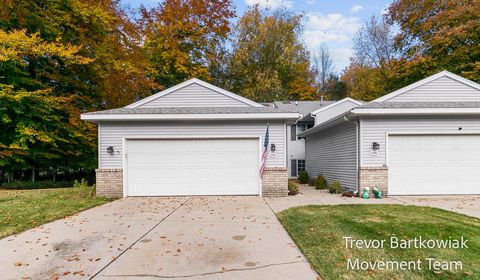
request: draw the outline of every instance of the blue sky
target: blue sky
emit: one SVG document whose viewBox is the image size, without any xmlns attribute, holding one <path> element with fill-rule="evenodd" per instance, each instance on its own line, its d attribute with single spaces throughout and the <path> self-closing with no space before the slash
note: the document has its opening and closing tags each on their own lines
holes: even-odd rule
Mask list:
<svg viewBox="0 0 480 280">
<path fill-rule="evenodd" d="M 383 10 L 393 1 L 381 0 L 233 0 L 237 12 L 237 16 L 241 16 L 249 5 L 259 4 L 260 6 L 269 8 L 284 7 L 293 11 L 305 13 L 305 27 L 303 39 L 307 47 L 311 52 L 315 52 L 322 43 L 324 42 L 329 49 L 336 71 L 339 72 L 349 64 L 349 59 L 352 54 L 352 37 L 364 21 L 373 15 L 381 16 Z M 156 6 L 159 0 L 122 0 L 122 3 L 128 5 L 132 8 L 136 8 L 142 4 L 148 8 Z"/>
</svg>

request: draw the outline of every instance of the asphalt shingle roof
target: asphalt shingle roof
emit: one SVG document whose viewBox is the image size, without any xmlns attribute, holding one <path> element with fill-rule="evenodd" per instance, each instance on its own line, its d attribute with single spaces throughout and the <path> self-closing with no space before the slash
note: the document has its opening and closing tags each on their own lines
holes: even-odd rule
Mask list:
<svg viewBox="0 0 480 280">
<path fill-rule="evenodd" d="M 323 104 L 319 101 L 274 101 L 275 106 L 280 109 L 293 112 L 297 112 L 303 114 L 304 116 L 310 114 L 310 113 L 330 104 L 331 104 L 337 101 L 323 101 Z"/>
<path fill-rule="evenodd" d="M 99 111 L 87 113 L 85 114 L 92 115 L 104 115 L 127 114 L 235 114 L 264 113 L 284 113 L 295 112 L 293 111 L 281 110 L 277 108 L 271 107 L 160 107 L 156 108 L 121 108 Z"/>
<path fill-rule="evenodd" d="M 358 107 L 361 108 L 368 108 L 389 109 L 393 109 L 400 108 L 398 109 L 421 108 L 480 108 L 480 102 L 371 102 Z"/>
</svg>

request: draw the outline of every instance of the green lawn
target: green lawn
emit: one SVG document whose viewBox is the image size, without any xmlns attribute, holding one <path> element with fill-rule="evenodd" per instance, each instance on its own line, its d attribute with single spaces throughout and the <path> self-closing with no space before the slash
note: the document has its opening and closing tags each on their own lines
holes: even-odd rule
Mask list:
<svg viewBox="0 0 480 280">
<path fill-rule="evenodd" d="M 0 190 L 0 238 L 32 228 L 40 225 L 78 212 L 110 201 L 105 198 L 96 198 L 89 197 L 90 188 L 84 188 L 65 188 L 45 189 L 23 190 Z"/>
<path fill-rule="evenodd" d="M 339 206 L 310 206 L 291 208 L 280 213 L 279 218 L 286 229 L 322 279 L 476 279 L 480 279 L 480 220 L 451 212 L 433 208 L 411 206 L 389 205 L 343 205 Z M 392 249 L 389 244 L 392 236 L 397 237 L 401 240 L 413 240 L 417 237 L 421 236 L 426 239 L 434 239 L 438 240 L 452 238 L 456 239 L 462 236 L 468 240 L 468 249 Z M 349 258 L 354 265 L 357 257 L 360 261 L 393 260 L 422 260 L 421 270 L 371 270 L 347 269 L 347 262 Z M 350 237 L 357 239 L 376 240 L 387 239 L 383 249 L 372 249 L 346 248 L 346 242 L 342 237 Z M 442 261 L 461 261 L 463 265 L 463 270 L 429 270 L 427 257 Z"/>
</svg>

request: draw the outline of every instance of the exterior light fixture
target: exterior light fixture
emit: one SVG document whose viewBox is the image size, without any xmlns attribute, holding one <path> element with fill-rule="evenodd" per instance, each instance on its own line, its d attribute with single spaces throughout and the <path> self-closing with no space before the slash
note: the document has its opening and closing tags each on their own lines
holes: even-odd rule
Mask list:
<svg viewBox="0 0 480 280">
<path fill-rule="evenodd" d="M 276 148 L 275 144 L 271 144 L 271 151 L 274 152 L 275 152 Z"/>
<path fill-rule="evenodd" d="M 372 150 L 379 150 L 380 148 L 380 144 L 377 142 L 373 142 L 372 145 Z"/>
<path fill-rule="evenodd" d="M 108 146 L 107 149 L 107 153 L 109 154 L 113 154 L 114 152 L 114 150 L 113 146 Z"/>
</svg>

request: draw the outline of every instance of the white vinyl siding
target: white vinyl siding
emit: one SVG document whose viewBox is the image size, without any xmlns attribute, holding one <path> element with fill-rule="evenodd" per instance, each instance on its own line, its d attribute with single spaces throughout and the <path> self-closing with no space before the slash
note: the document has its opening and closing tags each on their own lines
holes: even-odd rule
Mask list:
<svg viewBox="0 0 480 280">
<path fill-rule="evenodd" d="M 435 135 L 390 135 L 388 143 L 388 168 L 389 195 L 437 195 L 460 194 L 480 194 L 480 135 L 472 134 L 452 135 L 433 134 Z"/>
<path fill-rule="evenodd" d="M 428 83 L 417 87 L 413 89 L 389 99 L 385 102 L 393 102 L 397 101 L 404 102 L 427 102 L 470 101 L 480 101 L 480 91 L 472 87 L 448 77 L 444 76 Z"/>
<path fill-rule="evenodd" d="M 315 133 L 306 137 L 306 169 L 310 177 L 314 178 L 321 174 L 325 177 L 330 184 L 333 180 L 339 181 L 344 189 L 357 190 L 357 164 L 356 153 L 357 149 L 356 142 L 356 128 L 355 124 L 348 122 Z"/>
<path fill-rule="evenodd" d="M 99 153 L 99 168 L 122 168 L 123 138 L 160 138 L 165 137 L 172 138 L 176 137 L 183 138 L 209 137 L 216 138 L 239 136 L 253 136 L 262 137 L 262 144 L 266 128 L 266 121 L 223 121 L 207 122 L 201 121 L 177 122 L 173 121 L 169 122 L 156 122 L 140 121 L 138 122 L 103 122 L 99 123 L 99 136 L 100 142 Z M 286 167 L 285 149 L 285 126 L 284 122 L 274 121 L 270 121 L 270 143 L 276 146 L 276 152 L 269 151 L 267 163 L 267 167 Z M 108 146 L 113 146 L 115 151 L 112 155 L 108 154 L 106 150 Z"/>
<path fill-rule="evenodd" d="M 137 107 L 139 108 L 166 107 L 250 107 L 250 105 L 200 85 L 194 83 L 163 96 L 159 97 Z"/>
<path fill-rule="evenodd" d="M 361 154 L 361 166 L 382 166 L 387 164 L 386 160 L 387 156 L 387 133 L 403 132 L 408 133 L 431 132 L 458 133 L 473 131 L 477 132 L 480 131 L 480 118 L 476 117 L 448 116 L 450 117 L 420 116 L 416 117 L 410 116 L 404 116 L 400 117 L 368 117 L 361 118 L 361 146 L 360 150 Z M 380 149 L 374 153 L 371 148 L 374 141 L 380 144 Z M 462 130 L 458 131 L 461 126 Z"/>
</svg>

